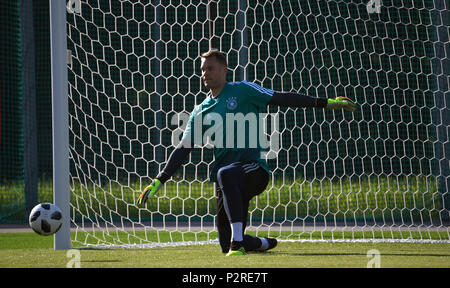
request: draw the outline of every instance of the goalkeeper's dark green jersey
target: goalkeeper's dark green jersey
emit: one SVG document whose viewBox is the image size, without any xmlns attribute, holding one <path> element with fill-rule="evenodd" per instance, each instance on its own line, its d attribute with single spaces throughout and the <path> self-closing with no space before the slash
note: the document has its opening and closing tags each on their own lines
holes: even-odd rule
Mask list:
<svg viewBox="0 0 450 288">
<path fill-rule="evenodd" d="M 264 113 L 267 113 L 267 105 L 273 95 L 274 91 L 246 81 L 240 82 L 230 82 L 226 83 L 220 94 L 215 97 L 208 96 L 201 104 L 195 107 L 188 122 L 182 138 L 183 142 L 201 146 L 208 145 L 213 146 L 214 152 L 214 162 L 210 170 L 210 181 L 216 181 L 217 172 L 220 168 L 233 163 L 240 162 L 256 162 L 268 172 L 270 172 L 264 154 L 267 142 L 264 142 L 263 129 L 263 121 Z"/>
</svg>

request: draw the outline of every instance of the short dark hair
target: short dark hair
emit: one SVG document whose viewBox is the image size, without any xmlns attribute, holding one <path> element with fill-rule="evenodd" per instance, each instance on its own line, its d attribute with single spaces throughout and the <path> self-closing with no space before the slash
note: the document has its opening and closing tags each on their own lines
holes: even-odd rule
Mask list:
<svg viewBox="0 0 450 288">
<path fill-rule="evenodd" d="M 227 62 L 225 54 L 221 52 L 218 50 L 212 49 L 214 50 L 211 50 L 202 54 L 201 57 L 204 58 L 216 57 L 217 61 L 222 64 L 226 66 L 227 66 Z"/>
</svg>

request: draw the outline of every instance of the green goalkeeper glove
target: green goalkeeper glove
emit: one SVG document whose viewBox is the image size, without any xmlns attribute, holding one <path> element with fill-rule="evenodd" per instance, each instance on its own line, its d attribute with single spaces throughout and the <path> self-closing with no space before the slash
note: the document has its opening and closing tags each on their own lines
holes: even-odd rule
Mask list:
<svg viewBox="0 0 450 288">
<path fill-rule="evenodd" d="M 356 110 L 356 106 L 354 102 L 349 98 L 345 97 L 338 97 L 335 99 L 328 99 L 327 102 L 326 109 L 332 110 L 337 109 L 343 109 L 346 111 L 353 112 Z"/>
<path fill-rule="evenodd" d="M 160 180 L 156 179 L 154 180 L 153 180 L 151 184 L 145 188 L 138 198 L 137 203 L 138 206 L 143 206 L 146 202 L 148 198 L 153 196 L 162 186 L 162 184 Z"/>
</svg>

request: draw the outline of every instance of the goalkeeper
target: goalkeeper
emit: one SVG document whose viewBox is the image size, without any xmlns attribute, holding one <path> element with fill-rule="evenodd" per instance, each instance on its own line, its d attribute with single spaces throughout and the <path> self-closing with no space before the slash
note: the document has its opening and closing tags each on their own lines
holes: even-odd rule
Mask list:
<svg viewBox="0 0 450 288">
<path fill-rule="evenodd" d="M 250 135 L 252 128 L 245 130 L 244 139 L 237 139 L 237 129 L 227 129 L 226 121 L 222 121 L 222 125 L 215 126 L 219 133 L 215 134 L 214 157 L 214 162 L 211 167 L 209 181 L 216 182 L 217 224 L 219 242 L 223 252 L 228 256 L 235 255 L 243 255 L 250 251 L 266 251 L 273 248 L 277 245 L 276 239 L 256 237 L 244 234 L 248 213 L 249 201 L 264 191 L 268 183 L 270 171 L 266 161 L 262 156 L 262 148 L 249 145 L 255 134 Z M 182 164 L 193 148 L 194 144 L 203 145 L 204 118 L 220 115 L 224 119 L 228 116 L 240 113 L 244 115 L 264 113 L 267 109 L 267 105 L 273 105 L 287 107 L 307 107 L 331 109 L 343 109 L 351 112 L 355 111 L 355 105 L 349 98 L 341 97 L 334 99 L 316 98 L 296 93 L 283 93 L 264 88 L 258 85 L 244 81 L 240 82 L 226 82 L 227 64 L 225 55 L 217 50 L 212 50 L 201 55 L 201 77 L 206 87 L 210 90 L 208 97 L 199 105 L 194 108 L 187 125 L 180 143 L 170 156 L 165 167 L 151 184 L 145 188 L 137 200 L 137 204 L 141 206 L 145 204 L 146 200 L 154 195 Z M 245 145 L 235 145 L 240 141 L 245 141 Z M 222 135 L 221 145 L 218 135 Z M 200 128 L 201 132 L 195 132 Z M 197 123 L 202 123 L 200 127 Z"/>
</svg>

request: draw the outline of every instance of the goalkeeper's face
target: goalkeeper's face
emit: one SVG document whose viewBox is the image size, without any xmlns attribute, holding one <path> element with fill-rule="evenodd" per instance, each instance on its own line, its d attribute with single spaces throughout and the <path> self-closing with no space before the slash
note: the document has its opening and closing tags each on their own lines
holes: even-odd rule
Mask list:
<svg viewBox="0 0 450 288">
<path fill-rule="evenodd" d="M 201 58 L 201 63 L 202 79 L 204 83 L 205 87 L 211 90 L 215 90 L 221 88 L 226 82 L 227 66 L 221 63 L 214 57 L 209 57 L 207 58 Z"/>
</svg>

